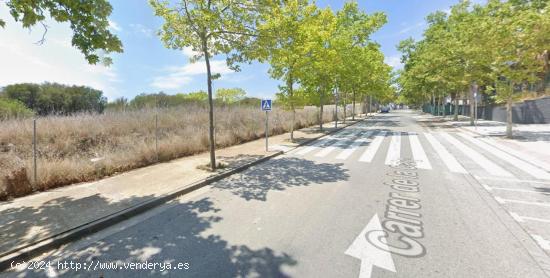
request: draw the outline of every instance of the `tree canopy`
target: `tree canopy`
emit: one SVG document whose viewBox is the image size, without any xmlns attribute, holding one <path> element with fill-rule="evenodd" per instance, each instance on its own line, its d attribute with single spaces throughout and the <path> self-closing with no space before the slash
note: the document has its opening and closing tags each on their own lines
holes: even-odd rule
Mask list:
<svg viewBox="0 0 550 278">
<path fill-rule="evenodd" d="M 108 17 L 112 11 L 112 7 L 107 0 L 85 0 L 77 1 L 55 0 L 35 0 L 31 1 L 19 0 L 7 0 L 5 3 L 11 15 L 15 21 L 20 22 L 24 28 L 30 28 L 40 23 L 44 29 L 44 36 L 38 43 L 44 42 L 48 27 L 44 22 L 49 16 L 56 21 L 61 22 L 68 22 L 73 32 L 72 41 L 72 45 L 81 51 L 84 55 L 87 61 L 91 64 L 102 62 L 107 65 L 111 63 L 111 58 L 106 55 L 112 52 L 122 52 L 122 42 L 109 29 Z M 0 27 L 6 27 L 6 22 L 0 18 Z"/>
<path fill-rule="evenodd" d="M 452 7 L 449 13 L 437 12 L 427 16 L 428 27 L 422 39 L 418 41 L 411 39 L 403 40 L 397 48 L 403 53 L 402 60 L 405 66 L 398 79 L 402 98 L 411 103 L 419 104 L 427 101 L 431 98 L 439 98 L 450 95 L 456 100 L 461 95 L 466 95 L 471 101 L 473 97 L 471 88 L 485 87 L 487 92 L 496 93 L 493 97 L 494 101 L 507 103 L 508 119 L 508 136 L 512 136 L 511 125 L 511 104 L 526 89 L 528 84 L 538 80 L 548 62 L 543 56 L 550 48 L 550 14 L 547 1 L 533 0 L 489 0 L 485 5 L 473 5 L 468 1 L 462 1 Z"/>
<path fill-rule="evenodd" d="M 107 104 L 107 99 L 103 96 L 103 92 L 89 87 L 81 86 L 71 86 L 54 83 L 33 84 L 31 83 L 23 83 L 5 86 L 0 92 L 0 96 L 11 100 L 15 100 L 21 103 L 34 112 L 39 115 L 57 114 L 61 114 L 65 115 L 80 112 L 102 112 Z"/>
</svg>

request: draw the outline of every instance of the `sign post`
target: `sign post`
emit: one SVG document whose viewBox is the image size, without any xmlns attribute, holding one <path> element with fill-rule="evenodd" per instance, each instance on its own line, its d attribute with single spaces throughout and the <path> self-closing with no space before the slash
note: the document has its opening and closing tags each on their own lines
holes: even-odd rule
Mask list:
<svg viewBox="0 0 550 278">
<path fill-rule="evenodd" d="M 264 110 L 266 114 L 265 121 L 265 131 L 266 153 L 268 150 L 268 137 L 269 133 L 268 122 L 268 114 L 272 109 L 272 100 L 270 99 L 264 99 L 262 100 L 261 101 L 261 109 L 263 112 Z"/>
</svg>

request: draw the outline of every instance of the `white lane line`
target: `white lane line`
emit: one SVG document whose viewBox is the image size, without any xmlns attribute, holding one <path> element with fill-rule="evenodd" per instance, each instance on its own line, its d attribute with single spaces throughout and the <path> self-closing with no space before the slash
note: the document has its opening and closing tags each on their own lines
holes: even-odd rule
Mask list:
<svg viewBox="0 0 550 278">
<path fill-rule="evenodd" d="M 539 181 L 535 180 L 527 180 L 512 178 L 506 178 L 488 177 L 483 177 L 475 175 L 474 176 L 475 178 L 479 180 L 491 180 L 506 181 L 524 183 L 529 183 L 546 184 L 550 184 L 550 182 Z"/>
<path fill-rule="evenodd" d="M 297 152 L 296 151 L 296 155 L 304 155 L 313 151 L 317 149 L 326 144 L 330 144 L 332 140 L 335 140 L 336 136 L 342 136 L 348 133 L 345 131 L 342 133 L 335 134 L 327 137 L 323 138 L 316 142 L 312 145 L 304 147 L 304 148 Z"/>
<path fill-rule="evenodd" d="M 362 155 L 359 160 L 361 162 L 368 162 L 370 163 L 373 159 L 379 148 L 384 139 L 387 132 L 383 131 L 381 132 L 375 136 L 375 139 L 371 142 L 367 148 L 367 149 Z"/>
<path fill-rule="evenodd" d="M 522 204 L 539 206 L 546 207 L 550 207 L 550 203 L 537 202 L 525 201 L 521 200 L 507 199 L 496 196 L 493 198 L 498 202 L 502 204 L 509 203 L 513 203 Z"/>
<path fill-rule="evenodd" d="M 395 132 L 395 131 L 392 133 L 390 145 L 386 156 L 385 163 L 387 165 L 396 165 L 398 162 L 400 158 L 401 144 L 401 133 L 399 132 Z"/>
<path fill-rule="evenodd" d="M 531 235 L 539 245 L 542 249 L 549 250 L 550 250 L 550 240 L 547 240 L 540 236 L 539 235 L 531 234 Z"/>
<path fill-rule="evenodd" d="M 518 214 L 513 212 L 509 212 L 509 213 L 517 222 L 521 222 L 530 221 L 546 223 L 550 223 L 550 219 L 545 219 L 533 217 L 523 216 L 518 215 Z"/>
<path fill-rule="evenodd" d="M 466 174 L 467 172 L 462 166 L 445 148 L 439 141 L 437 141 L 433 135 L 428 133 L 424 133 L 424 135 L 433 148 L 451 172 L 460 173 Z"/>
<path fill-rule="evenodd" d="M 408 137 L 409 139 L 413 157 L 416 163 L 416 167 L 422 169 L 432 169 L 432 167 L 420 142 L 418 138 L 418 135 L 414 133 L 410 133 Z"/>
<path fill-rule="evenodd" d="M 513 188 L 494 187 L 484 184 L 481 185 L 488 191 L 497 190 L 508 191 L 526 193 L 534 193 L 546 195 L 550 195 L 550 192 L 542 192 L 534 190 L 530 190 Z"/>
<path fill-rule="evenodd" d="M 538 179 L 545 179 L 550 180 L 550 173 L 547 172 L 526 162 L 515 157 L 498 149 L 471 136 L 463 133 L 459 133 L 459 137 L 460 136 L 492 154 L 501 159 L 509 163 L 519 169 Z"/>
<path fill-rule="evenodd" d="M 324 157 L 328 155 L 330 153 L 337 148 L 340 148 L 345 146 L 350 143 L 350 139 L 351 141 L 355 136 L 361 132 L 361 130 L 358 130 L 353 132 L 346 137 L 342 136 L 342 137 L 337 139 L 337 141 L 333 143 L 328 145 L 315 155 L 317 157 Z"/>
<path fill-rule="evenodd" d="M 542 168 L 547 171 L 550 171 L 550 164 L 539 160 L 523 152 L 514 149 L 496 142 L 495 141 L 488 138 L 480 138 L 480 140 L 484 141 L 484 142 L 497 148 L 505 152 L 515 156 L 520 159 L 521 159 L 541 168 Z"/>
<path fill-rule="evenodd" d="M 474 150 L 461 142 L 447 133 L 441 133 L 441 136 L 447 140 L 450 144 L 455 146 L 458 149 L 481 167 L 490 174 L 493 175 L 498 176 L 513 177 L 513 175 L 496 164 L 492 162 L 482 155 L 478 153 Z"/>
<path fill-rule="evenodd" d="M 371 131 L 368 131 L 362 135 L 361 134 L 362 138 L 355 140 L 355 142 L 348 148 L 341 152 L 335 159 L 344 160 L 348 158 L 358 149 L 360 145 L 366 142 L 368 142 L 369 137 L 376 131 L 372 130 L 369 130 Z"/>
</svg>

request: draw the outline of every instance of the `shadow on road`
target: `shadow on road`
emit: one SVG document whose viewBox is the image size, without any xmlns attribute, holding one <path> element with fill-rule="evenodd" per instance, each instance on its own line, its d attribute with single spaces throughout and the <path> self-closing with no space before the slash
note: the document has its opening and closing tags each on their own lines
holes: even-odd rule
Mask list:
<svg viewBox="0 0 550 278">
<path fill-rule="evenodd" d="M 112 201 L 97 194 L 81 198 L 76 198 L 62 197 L 51 200 L 36 206 L 28 206 L 10 207 L 6 208 L 0 207 L 0 254 L 4 254 L 17 248 L 27 244 L 33 244 L 44 239 L 89 222 L 121 210 L 128 207 L 130 205 L 140 203 L 153 198 L 153 195 L 147 196 L 125 198 L 117 201 Z M 11 205 L 8 201 L 5 205 Z"/>
<path fill-rule="evenodd" d="M 242 173 L 234 175 L 212 185 L 216 188 L 230 191 L 234 194 L 246 200 L 255 200 L 266 201 L 267 195 L 270 191 L 281 191 L 291 187 L 307 186 L 325 183 L 341 181 L 349 179 L 348 169 L 343 168 L 343 164 L 323 163 L 318 163 L 304 159 L 292 157 L 282 157 L 284 158 L 275 159 L 252 168 Z"/>
<path fill-rule="evenodd" d="M 90 264 L 95 262 L 108 263 L 118 262 L 118 266 L 123 266 L 123 263 L 162 263 L 164 270 L 159 265 L 154 269 L 127 270 L 129 269 L 79 271 L 61 270 L 56 273 L 61 277 L 165 277 L 287 277 L 282 271 L 282 266 L 292 266 L 298 264 L 292 257 L 284 253 L 279 254 L 270 248 L 261 248 L 255 249 L 245 245 L 232 245 L 218 235 L 208 234 L 212 224 L 223 220 L 218 214 L 220 210 L 214 207 L 213 203 L 208 197 L 199 200 L 180 203 L 172 201 L 173 206 L 157 215 L 139 223 L 130 229 L 126 229 L 107 238 L 93 243 L 79 251 L 72 251 L 66 250 L 64 254 L 52 259 L 54 263 L 60 261 L 70 261 Z M 24 277 L 43 277 L 45 273 L 38 271 L 24 273 Z M 168 262 L 173 270 L 168 270 Z M 189 263 L 186 270 L 184 263 Z"/>
</svg>

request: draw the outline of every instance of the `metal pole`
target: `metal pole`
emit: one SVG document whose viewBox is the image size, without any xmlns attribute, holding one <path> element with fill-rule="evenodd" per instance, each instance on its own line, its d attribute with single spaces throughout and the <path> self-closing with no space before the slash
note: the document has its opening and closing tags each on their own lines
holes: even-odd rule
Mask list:
<svg viewBox="0 0 550 278">
<path fill-rule="evenodd" d="M 36 133 L 36 119 L 33 119 L 33 178 L 34 184 L 36 187 L 37 183 L 37 152 Z"/>
<path fill-rule="evenodd" d="M 266 116 L 265 120 L 266 118 L 265 125 L 265 142 L 266 152 L 268 152 L 268 111 L 266 111 Z"/>
<path fill-rule="evenodd" d="M 159 160 L 159 155 L 158 138 L 158 114 L 156 114 L 155 117 L 155 140 L 156 158 L 157 163 Z"/>
</svg>

